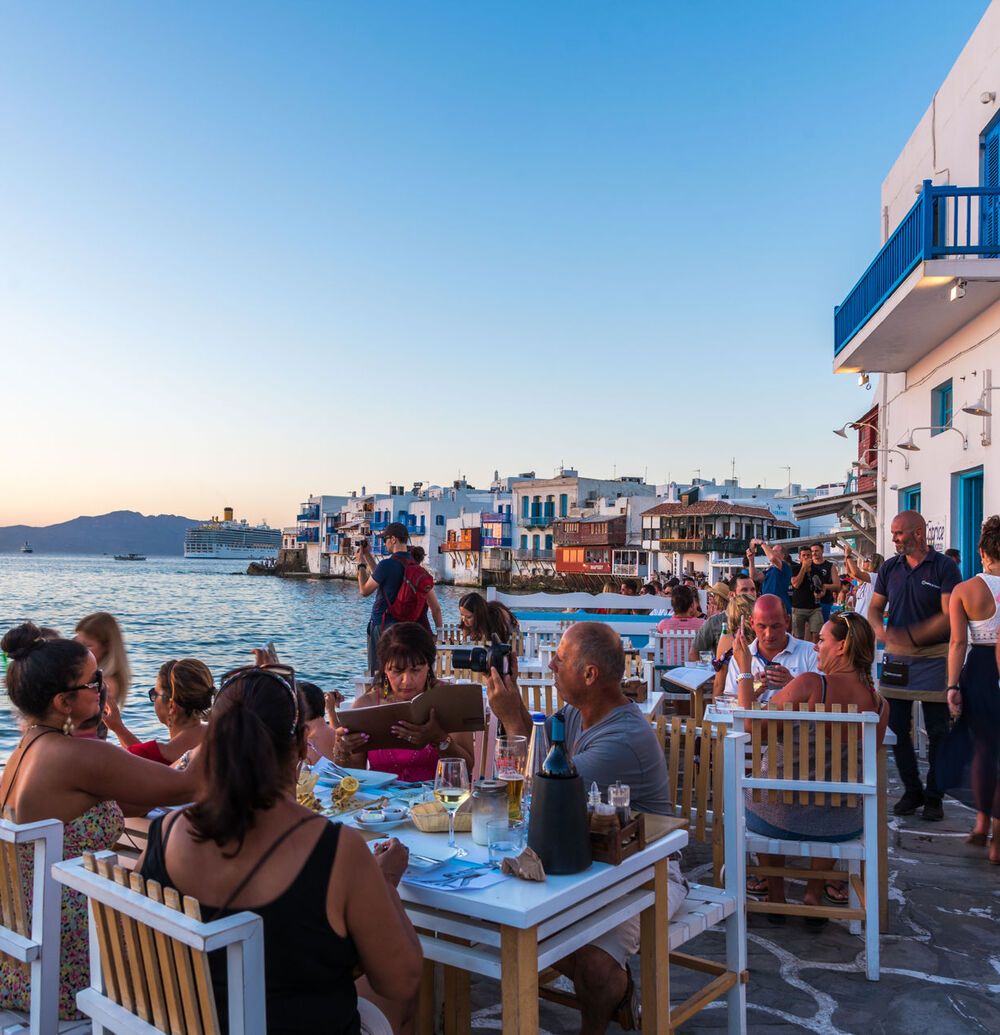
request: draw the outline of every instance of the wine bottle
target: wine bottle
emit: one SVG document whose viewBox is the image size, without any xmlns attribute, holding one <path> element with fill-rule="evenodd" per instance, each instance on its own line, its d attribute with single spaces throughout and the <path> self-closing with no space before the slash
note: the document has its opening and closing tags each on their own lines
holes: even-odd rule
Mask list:
<svg viewBox="0 0 1000 1035">
<path fill-rule="evenodd" d="M 560 779 L 569 779 L 577 776 L 577 771 L 570 758 L 565 745 L 565 724 L 564 715 L 561 711 L 555 713 L 552 717 L 550 729 L 551 746 L 542 766 L 542 771 L 545 776 Z"/>
</svg>

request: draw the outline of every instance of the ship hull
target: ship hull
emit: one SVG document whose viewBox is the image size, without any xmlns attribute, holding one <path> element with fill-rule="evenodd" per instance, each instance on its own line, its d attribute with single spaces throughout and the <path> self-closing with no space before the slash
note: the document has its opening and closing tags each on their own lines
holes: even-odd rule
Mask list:
<svg viewBox="0 0 1000 1035">
<path fill-rule="evenodd" d="M 260 560 L 276 558 L 280 545 L 268 546 L 232 547 L 224 545 L 205 547 L 198 549 L 185 548 L 184 557 L 188 559 L 249 560 Z"/>
</svg>

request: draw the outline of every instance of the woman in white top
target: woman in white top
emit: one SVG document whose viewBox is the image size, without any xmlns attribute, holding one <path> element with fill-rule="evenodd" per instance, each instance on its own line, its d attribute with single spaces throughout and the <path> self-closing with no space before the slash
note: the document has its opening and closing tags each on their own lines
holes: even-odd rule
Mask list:
<svg viewBox="0 0 1000 1035">
<path fill-rule="evenodd" d="M 843 545 L 845 560 L 845 565 L 849 575 L 856 581 L 857 585 L 855 592 L 854 610 L 863 617 L 867 617 L 874 586 L 875 577 L 883 561 L 882 555 L 876 553 L 868 557 L 862 558 L 860 564 L 855 560 L 851 546 L 844 541 Z"/>
<path fill-rule="evenodd" d="M 1000 516 L 994 515 L 984 523 L 979 544 L 983 572 L 955 587 L 950 599 L 951 634 L 948 661 L 948 706 L 953 718 L 964 713 L 974 742 L 972 781 L 977 811 L 976 824 L 966 840 L 971 844 L 984 845 L 993 833 L 988 862 L 1000 866 L 1000 687 L 998 683 L 997 641 L 1000 630 Z"/>
</svg>

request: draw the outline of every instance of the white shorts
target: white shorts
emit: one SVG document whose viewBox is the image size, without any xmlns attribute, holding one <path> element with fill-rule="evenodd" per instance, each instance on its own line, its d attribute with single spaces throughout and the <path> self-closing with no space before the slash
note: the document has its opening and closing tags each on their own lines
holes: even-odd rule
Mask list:
<svg viewBox="0 0 1000 1035">
<path fill-rule="evenodd" d="M 629 957 L 637 953 L 640 945 L 640 915 L 637 914 L 616 927 L 611 929 L 590 944 L 610 955 L 623 970 Z M 675 914 L 686 897 L 688 888 L 681 873 L 679 860 L 670 859 L 668 863 L 668 920 Z"/>
</svg>

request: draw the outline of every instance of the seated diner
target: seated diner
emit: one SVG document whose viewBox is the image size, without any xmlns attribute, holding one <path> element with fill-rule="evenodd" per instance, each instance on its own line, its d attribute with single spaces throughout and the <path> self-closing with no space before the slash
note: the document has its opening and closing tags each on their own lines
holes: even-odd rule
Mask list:
<svg viewBox="0 0 1000 1035">
<path fill-rule="evenodd" d="M 295 801 L 297 767 L 306 755 L 304 705 L 291 669 L 248 666 L 223 676 L 202 751 L 204 780 L 193 806 L 154 820 L 138 868 L 142 875 L 199 900 L 206 921 L 249 910 L 263 918 L 267 1028 L 269 1033 L 357 1033 L 363 1030 L 365 1007 L 359 996 L 374 1002 L 398 1033 L 411 1031 L 422 958 L 420 945 L 395 890 L 409 854 L 397 840 L 385 843 L 374 856 L 356 830 L 333 823 Z M 222 1030 L 226 1031 L 227 981 L 225 953 L 212 953 L 210 965 Z M 366 976 L 355 984 L 354 971 L 359 962 Z"/>
<path fill-rule="evenodd" d="M 105 716 L 106 727 L 118 738 L 120 744 L 131 753 L 165 765 L 173 765 L 186 753 L 200 746 L 207 727 L 206 717 L 211 708 L 214 689 L 211 673 L 205 664 L 196 659 L 170 660 L 161 666 L 155 684 L 147 693 L 157 718 L 168 730 L 168 738 L 165 742 L 157 739 L 142 741 L 125 726 L 118 705 L 112 700 L 108 701 Z"/>
<path fill-rule="evenodd" d="M 93 736 L 104 710 L 105 692 L 102 674 L 92 653 L 79 641 L 43 638 L 40 628 L 29 622 L 7 631 L 0 644 L 6 663 L 5 685 L 10 700 L 22 720 L 23 735 L 6 764 L 0 784 L 0 814 L 11 812 L 16 823 L 29 823 L 55 818 L 64 824 L 64 858 L 113 849 L 123 832 L 123 802 L 127 811 L 142 814 L 159 805 L 176 805 L 192 800 L 200 769 L 196 763 L 183 773 L 136 756 Z M 64 1021 L 82 1018 L 76 1007 L 76 993 L 90 983 L 86 897 L 63 887 L 61 929 L 59 1014 Z M 0 1009 L 27 1011 L 30 1007 L 30 969 L 5 955 L 0 955 Z M 31 910 L 33 848 L 19 855 L 27 907 Z"/>
<path fill-rule="evenodd" d="M 888 706 L 875 689 L 871 677 L 875 648 L 874 635 L 868 621 L 852 611 L 833 615 L 821 628 L 816 648 L 819 671 L 802 672 L 768 698 L 768 708 L 777 709 L 790 704 L 806 705 L 812 711 L 818 705 L 856 705 L 859 711 L 873 711 L 878 714 L 877 743 L 881 746 L 888 719 Z M 862 829 L 862 806 L 801 805 L 785 803 L 781 794 L 774 800 L 753 801 L 751 791 L 746 794 L 746 829 L 765 836 L 820 842 L 837 842 L 859 837 Z M 738 669 L 739 705 L 749 709 L 760 692 L 755 692 L 751 669 L 751 651 L 742 631 L 737 631 L 731 664 Z M 847 888 L 839 881 L 824 881 L 808 880 L 803 901 L 810 905 L 847 903 Z M 767 901 L 785 903 L 784 880 L 779 877 L 766 880 Z M 784 856 L 760 854 L 761 866 L 783 866 Z M 829 858 L 813 858 L 812 869 L 830 869 L 834 861 Z M 815 743 L 809 743 L 810 778 L 816 778 Z M 820 928 L 826 921 L 821 918 L 809 918 L 807 925 Z M 756 894 L 764 888 L 748 882 L 748 890 Z M 847 768 L 847 744 L 844 740 L 842 765 Z M 782 923 L 785 917 L 774 915 L 771 921 Z M 767 759 L 765 754 L 763 776 L 767 775 Z M 786 747 L 779 743 L 778 751 L 783 753 Z"/>
<path fill-rule="evenodd" d="M 364 733 L 352 733 L 342 726 L 337 728 L 333 759 L 340 766 L 395 773 L 400 780 L 416 782 L 434 780 L 438 759 L 448 757 L 463 758 L 469 772 L 473 772 L 474 748 L 472 733 L 446 733 L 438 723 L 432 709 L 429 720 L 421 725 L 401 721 L 392 732 L 410 747 L 370 750 L 366 747 L 367 737 Z M 377 667 L 375 683 L 371 690 L 355 699 L 352 708 L 368 707 L 411 700 L 437 683 L 434 671 L 436 648 L 433 636 L 417 623 L 397 623 L 382 633 L 377 646 Z"/>
</svg>

